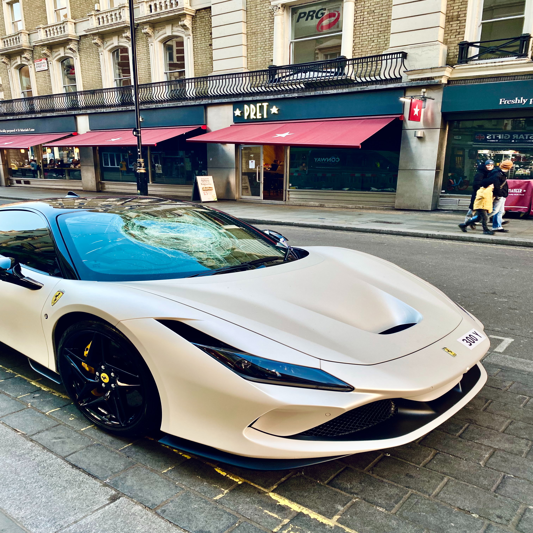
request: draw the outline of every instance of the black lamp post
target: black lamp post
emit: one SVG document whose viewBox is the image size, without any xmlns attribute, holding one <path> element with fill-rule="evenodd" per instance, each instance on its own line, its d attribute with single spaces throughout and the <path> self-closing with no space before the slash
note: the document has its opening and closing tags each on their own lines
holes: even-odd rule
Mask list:
<svg viewBox="0 0 533 533">
<path fill-rule="evenodd" d="M 133 95 L 134 99 L 136 124 L 132 134 L 137 137 L 137 157 L 136 172 L 137 190 L 139 195 L 148 195 L 148 183 L 147 174 L 142 153 L 141 126 L 141 120 L 138 93 L 137 59 L 135 25 L 134 22 L 134 9 L 133 0 L 128 0 L 129 8 L 129 16 L 131 40 Z"/>
</svg>

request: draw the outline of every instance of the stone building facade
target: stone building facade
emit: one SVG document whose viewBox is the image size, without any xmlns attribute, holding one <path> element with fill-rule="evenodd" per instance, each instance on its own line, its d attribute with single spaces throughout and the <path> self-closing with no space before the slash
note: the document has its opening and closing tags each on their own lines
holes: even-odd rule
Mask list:
<svg viewBox="0 0 533 533">
<path fill-rule="evenodd" d="M 205 125 L 209 131 L 221 130 L 239 121 L 241 111 L 261 100 L 261 109 L 278 109 L 274 95 L 282 93 L 294 119 L 333 118 L 387 115 L 404 118 L 390 146 L 398 146 L 394 166 L 385 160 L 379 165 L 396 168 L 385 184 L 359 185 L 354 173 L 344 172 L 347 181 L 332 192 L 331 182 L 295 185 L 301 177 L 292 181 L 288 170 L 283 178 L 283 202 L 305 201 L 321 205 L 359 205 L 363 200 L 375 206 L 387 196 L 387 205 L 405 209 L 436 209 L 444 198 L 463 206 L 473 165 L 487 150 L 471 137 L 483 138 L 485 125 L 474 113 L 468 125 L 453 109 L 458 109 L 446 95 L 456 94 L 454 86 L 485 83 L 479 94 L 513 94 L 520 89 L 497 84 L 533 80 L 532 44 L 533 22 L 533 0 L 512 0 L 513 16 L 506 16 L 496 7 L 506 0 L 218 0 L 136 0 L 135 13 L 139 83 L 157 85 L 152 89 L 159 95 L 145 107 L 169 109 L 156 120 L 158 126 Z M 77 114 L 78 134 L 102 126 L 106 121 L 90 115 L 110 110 L 93 108 L 83 113 L 84 99 L 76 94 L 85 91 L 102 95 L 101 89 L 116 89 L 114 104 L 124 111 L 131 102 L 131 42 L 128 5 L 114 0 L 68 0 L 64 3 L 51 0 L 3 0 L 0 15 L 0 79 L 5 100 L 0 105 L 0 123 L 12 105 L 29 115 L 40 109 L 29 97 L 77 93 L 65 99 L 67 105 L 82 110 Z M 242 146 L 222 141 L 206 146 L 207 171 L 214 176 L 220 198 L 238 198 L 242 191 Z M 520 109 L 486 107 L 495 128 L 529 128 L 532 103 Z M 81 163 L 92 172 L 88 187 L 98 188 L 98 152 Z M 364 94 L 369 106 L 343 109 L 340 103 L 347 95 Z M 392 112 L 384 95 L 405 100 L 401 110 Z M 277 167 L 282 156 L 290 160 L 290 142 L 284 155 L 265 147 L 264 153 L 275 153 Z M 343 152 L 332 160 L 360 161 L 364 159 Z M 421 104 L 418 117 L 411 114 L 413 100 Z M 394 78 L 390 73 L 400 62 L 403 70 Z M 530 160 L 526 148 L 519 156 L 522 162 Z M 306 114 L 301 111 L 306 102 L 314 102 Z M 117 117 L 118 123 L 130 126 L 128 119 Z M 307 169 L 303 159 L 298 166 Z M 265 115 L 250 117 L 265 120 Z"/>
</svg>

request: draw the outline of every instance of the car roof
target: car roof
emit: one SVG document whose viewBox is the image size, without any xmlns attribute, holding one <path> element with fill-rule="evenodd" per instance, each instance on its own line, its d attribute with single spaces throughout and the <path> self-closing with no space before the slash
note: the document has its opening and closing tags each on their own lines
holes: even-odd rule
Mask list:
<svg viewBox="0 0 533 533">
<path fill-rule="evenodd" d="M 75 212 L 80 210 L 92 212 L 107 212 L 111 211 L 115 212 L 120 211 L 123 206 L 129 210 L 137 208 L 159 205 L 174 205 L 179 204 L 183 206 L 193 206 L 202 209 L 210 209 L 205 206 L 193 204 L 189 202 L 173 199 L 148 196 L 132 196 L 110 197 L 103 196 L 93 197 L 86 197 L 66 196 L 68 197 L 32 200 L 0 205 L 0 211 L 8 209 L 20 208 L 39 212 L 50 219 L 62 214 Z"/>
</svg>

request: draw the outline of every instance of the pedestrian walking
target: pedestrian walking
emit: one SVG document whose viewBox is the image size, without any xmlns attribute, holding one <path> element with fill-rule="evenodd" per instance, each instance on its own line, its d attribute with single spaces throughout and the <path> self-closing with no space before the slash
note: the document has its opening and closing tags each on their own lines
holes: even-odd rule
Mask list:
<svg viewBox="0 0 533 533">
<path fill-rule="evenodd" d="M 475 212 L 475 216 L 469 219 L 467 222 L 459 224 L 459 226 L 463 232 L 466 232 L 468 226 L 472 226 L 476 221 L 481 220 L 484 234 L 490 235 L 494 235 L 494 232 L 488 227 L 489 215 L 493 208 L 494 192 L 494 185 L 488 176 L 482 180 L 482 186 L 478 189 L 473 206 Z"/>
<path fill-rule="evenodd" d="M 499 167 L 494 168 L 488 175 L 488 179 L 494 186 L 494 203 L 491 215 L 493 218 L 493 222 L 492 231 L 507 232 L 509 231 L 503 228 L 503 216 L 505 213 L 505 203 L 509 190 L 507 180 L 509 171 L 513 168 L 513 163 L 509 160 L 505 160 L 501 162 Z"/>
<path fill-rule="evenodd" d="M 464 223 L 466 223 L 473 215 L 473 208 L 477 192 L 482 185 L 482 180 L 487 177 L 490 172 L 494 169 L 494 160 L 489 159 L 478 165 L 477 171 L 474 177 L 473 182 L 473 190 L 469 207 Z M 475 224 L 471 224 L 472 229 L 475 229 Z"/>
</svg>

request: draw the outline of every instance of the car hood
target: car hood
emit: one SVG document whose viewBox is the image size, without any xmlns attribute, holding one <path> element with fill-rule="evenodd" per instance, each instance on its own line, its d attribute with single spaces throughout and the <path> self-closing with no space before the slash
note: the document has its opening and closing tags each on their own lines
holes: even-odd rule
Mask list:
<svg viewBox="0 0 533 533">
<path fill-rule="evenodd" d="M 457 306 L 440 291 L 426 282 L 391 263 L 363 253 L 340 248 L 326 247 L 308 247 L 309 255 L 297 261 L 253 270 L 203 277 L 171 280 L 128 282 L 124 285 L 175 301 L 237 325 L 319 359 L 344 363 L 369 365 L 381 363 L 407 355 L 434 343 L 458 327 L 462 320 L 462 315 Z M 416 324 L 399 332 L 387 334 L 383 332 L 405 324 Z M 220 339 L 238 348 L 238 337 Z"/>
</svg>

